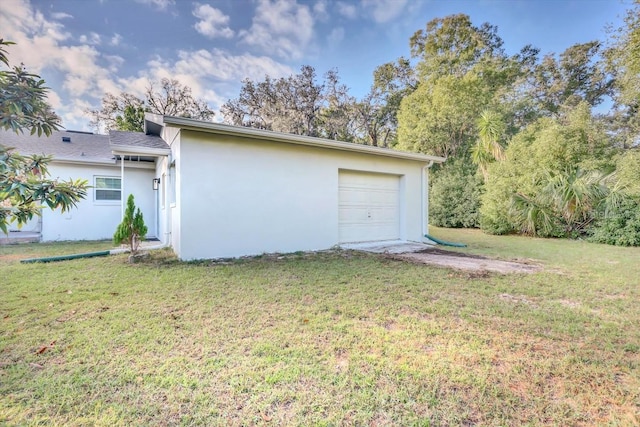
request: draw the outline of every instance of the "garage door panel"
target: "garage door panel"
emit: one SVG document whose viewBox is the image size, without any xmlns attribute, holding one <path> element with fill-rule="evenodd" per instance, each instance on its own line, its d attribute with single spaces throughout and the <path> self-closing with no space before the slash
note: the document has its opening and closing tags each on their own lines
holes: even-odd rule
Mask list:
<svg viewBox="0 0 640 427">
<path fill-rule="evenodd" d="M 365 226 L 368 223 L 381 223 L 385 222 L 393 224 L 396 224 L 397 220 L 396 216 L 398 211 L 395 207 L 385 208 L 368 208 L 364 207 L 358 208 L 350 208 L 341 208 L 339 212 L 339 219 L 341 223 L 364 223 Z"/>
<path fill-rule="evenodd" d="M 399 177 L 394 175 L 341 171 L 339 178 L 339 230 L 341 243 L 365 241 L 386 240 L 399 239 L 399 216 L 400 212 L 399 205 Z"/>
</svg>

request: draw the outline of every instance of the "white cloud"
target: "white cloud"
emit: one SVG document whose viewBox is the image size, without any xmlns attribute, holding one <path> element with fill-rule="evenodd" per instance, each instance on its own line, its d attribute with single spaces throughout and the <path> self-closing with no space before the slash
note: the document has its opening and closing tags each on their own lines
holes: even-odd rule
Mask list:
<svg viewBox="0 0 640 427">
<path fill-rule="evenodd" d="M 110 40 L 110 45 L 115 46 L 119 46 L 123 38 L 120 34 L 116 33 L 115 32 L 113 36 Z"/>
<path fill-rule="evenodd" d="M 104 59 L 106 60 L 108 64 L 108 68 L 110 72 L 115 73 L 119 70 L 120 67 L 124 64 L 125 60 L 121 57 L 117 55 L 103 55 Z"/>
<path fill-rule="evenodd" d="M 63 104 L 59 94 L 51 90 L 47 93 L 47 101 L 50 106 L 54 109 L 54 111 L 59 109 Z"/>
<path fill-rule="evenodd" d="M 370 12 L 371 16 L 376 23 L 385 23 L 391 21 L 402 13 L 408 0 L 363 0 L 362 6 Z"/>
<path fill-rule="evenodd" d="M 201 19 L 194 26 L 199 33 L 207 37 L 212 38 L 218 37 L 229 38 L 234 37 L 234 32 L 228 25 L 230 18 L 218 9 L 214 8 L 207 4 L 196 4 L 192 13 L 196 18 Z"/>
<path fill-rule="evenodd" d="M 60 20 L 64 19 L 73 18 L 73 15 L 63 12 L 55 12 L 51 14 L 51 17 L 56 20 Z"/>
<path fill-rule="evenodd" d="M 339 14 L 349 19 L 355 19 L 357 16 L 357 7 L 354 5 L 339 1 L 336 5 Z"/>
<path fill-rule="evenodd" d="M 179 58 L 174 67 L 175 72 L 179 74 L 191 74 L 199 77 L 208 78 L 235 83 L 247 78 L 254 80 L 263 80 L 265 75 L 276 78 L 292 74 L 291 68 L 265 56 L 254 56 L 249 54 L 237 55 L 232 55 L 225 51 L 218 49 L 179 52 Z"/>
<path fill-rule="evenodd" d="M 313 13 L 315 18 L 322 20 L 320 21 L 326 22 L 329 18 L 330 16 L 327 9 L 328 9 L 328 5 L 327 0 L 318 0 L 313 6 Z"/>
<path fill-rule="evenodd" d="M 91 32 L 87 35 L 81 35 L 79 38 L 80 43 L 87 44 L 96 45 L 100 45 L 101 43 L 101 36 L 95 32 Z"/>
<path fill-rule="evenodd" d="M 2 28 L 3 38 L 16 42 L 18 45 L 12 46 L 10 52 L 13 57 L 18 57 L 16 62 L 21 62 L 23 55 L 31 54 L 37 57 L 38 53 L 27 47 L 25 45 L 30 43 L 30 35 L 35 33 L 46 36 L 51 38 L 51 43 L 66 40 L 71 35 L 63 30 L 64 26 L 58 22 L 46 20 L 41 12 L 35 11 L 31 8 L 29 3 L 21 0 L 2 0 L 3 9 L 0 15 L 0 28 Z"/>
<path fill-rule="evenodd" d="M 68 108 L 61 113 L 59 112 L 59 108 L 52 104 L 61 117 L 66 129 L 77 130 L 82 130 L 89 131 L 85 113 L 86 111 L 95 107 L 88 102 L 83 100 L 76 100 L 73 105 Z"/>
<path fill-rule="evenodd" d="M 240 36 L 245 43 L 260 49 L 266 53 L 278 55 L 283 58 L 296 60 L 301 58 L 313 37 L 314 20 L 309 9 L 306 5 L 298 5 L 295 0 L 258 0 L 258 4 L 250 29 L 241 31 Z"/>
<path fill-rule="evenodd" d="M 139 3 L 146 4 L 154 6 L 160 10 L 165 10 L 170 6 L 175 4 L 175 0 L 135 0 Z"/>
</svg>

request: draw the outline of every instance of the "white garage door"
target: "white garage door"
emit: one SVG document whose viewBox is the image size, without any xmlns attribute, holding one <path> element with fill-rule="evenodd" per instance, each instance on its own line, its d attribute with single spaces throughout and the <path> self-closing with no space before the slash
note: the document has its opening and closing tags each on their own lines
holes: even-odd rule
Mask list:
<svg viewBox="0 0 640 427">
<path fill-rule="evenodd" d="M 349 171 L 339 171 L 339 237 L 340 243 L 362 242 L 399 239 L 400 225 L 399 191 L 400 183 L 400 178 L 395 175 L 368 173 Z"/>
</svg>

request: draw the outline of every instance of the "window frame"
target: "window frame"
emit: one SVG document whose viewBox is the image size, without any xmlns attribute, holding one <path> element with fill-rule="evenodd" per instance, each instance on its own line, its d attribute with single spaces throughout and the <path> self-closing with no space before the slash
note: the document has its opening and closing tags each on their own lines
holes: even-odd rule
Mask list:
<svg viewBox="0 0 640 427">
<path fill-rule="evenodd" d="M 122 200 L 122 179 L 120 176 L 94 175 L 94 202 L 100 204 L 120 204 Z M 119 188 L 102 188 L 98 186 L 98 181 L 102 179 L 105 180 L 115 180 L 119 182 Z M 117 199 L 111 198 L 98 198 L 98 191 L 107 192 L 119 192 L 119 196 Z"/>
</svg>

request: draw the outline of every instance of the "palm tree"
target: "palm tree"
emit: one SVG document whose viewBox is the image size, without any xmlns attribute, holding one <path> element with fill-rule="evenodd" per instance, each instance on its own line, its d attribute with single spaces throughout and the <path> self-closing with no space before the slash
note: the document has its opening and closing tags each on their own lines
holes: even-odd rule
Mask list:
<svg viewBox="0 0 640 427">
<path fill-rule="evenodd" d="M 599 171 L 586 171 L 576 166 L 561 173 L 553 174 L 547 171 L 544 178 L 547 183 L 535 196 L 530 196 L 519 193 L 513 195 L 511 201 L 510 214 L 514 222 L 521 231 L 526 234 L 546 236 L 561 234 L 566 235 L 583 234 L 595 217 L 595 213 L 607 202 L 611 203 L 615 198 L 606 183 L 611 177 Z"/>
<path fill-rule="evenodd" d="M 494 111 L 486 110 L 480 116 L 478 120 L 479 137 L 475 145 L 471 148 L 472 160 L 482 173 L 486 182 L 488 177 L 488 173 L 487 169 L 489 164 L 494 161 L 504 159 L 504 151 L 500 141 L 504 136 L 505 130 L 505 126 L 500 115 Z"/>
</svg>

